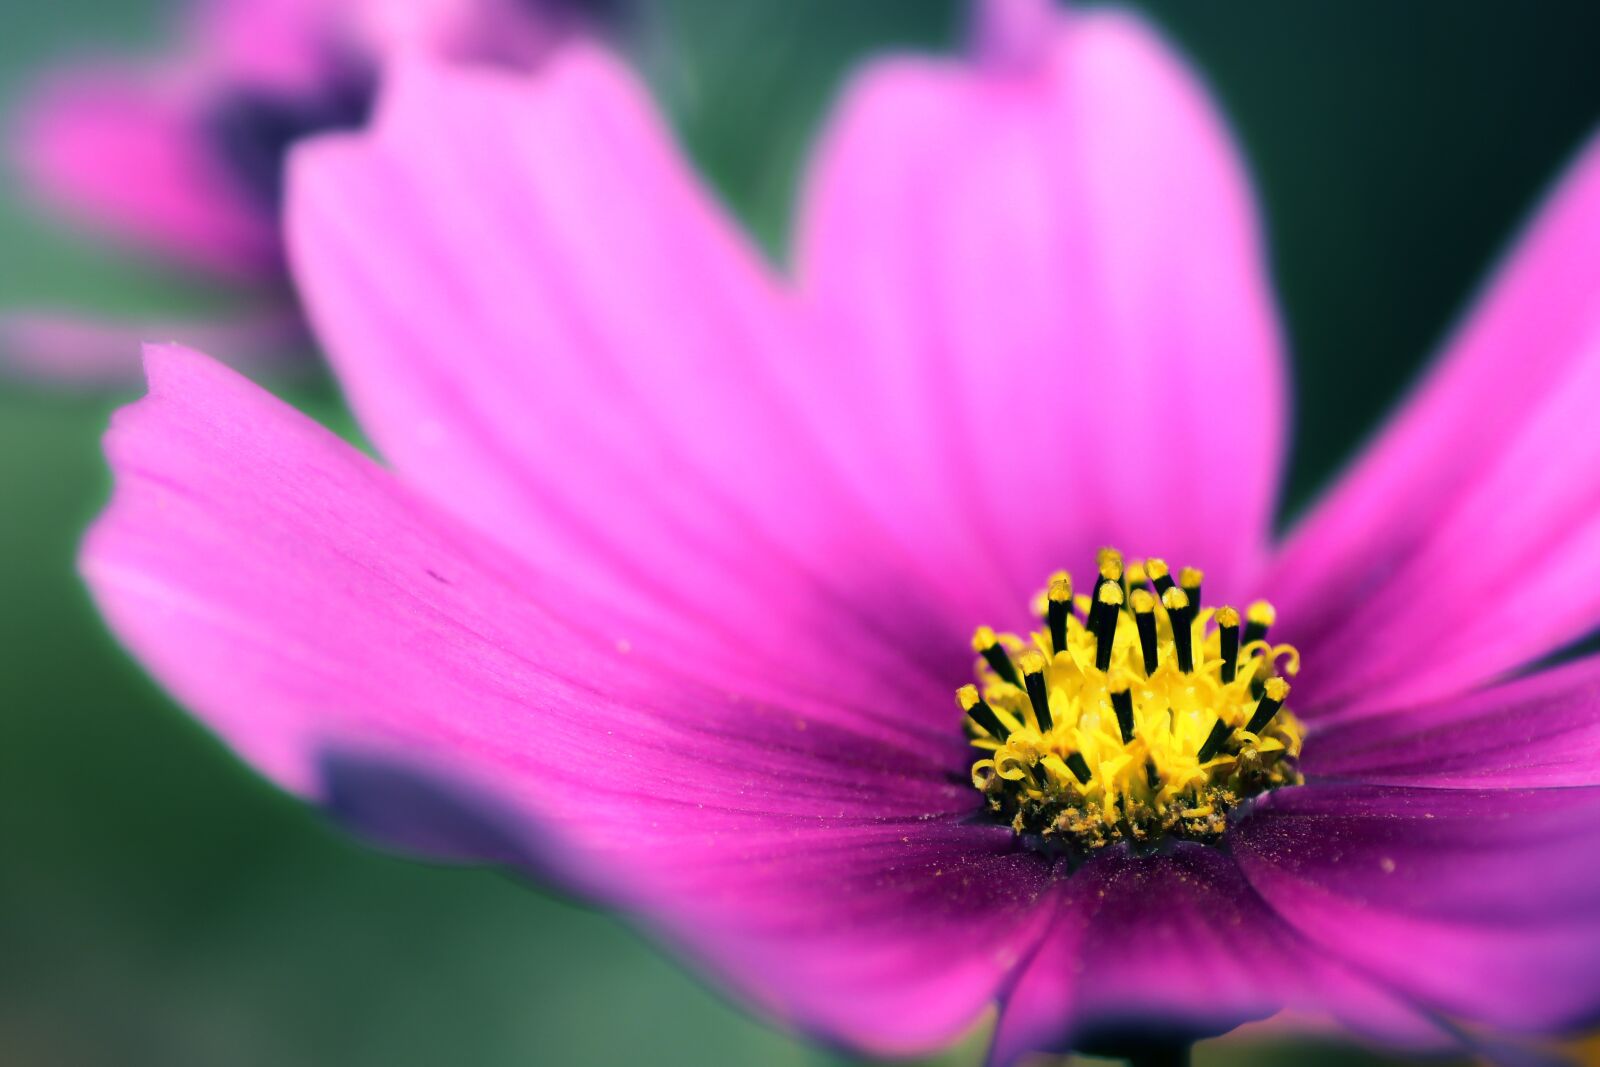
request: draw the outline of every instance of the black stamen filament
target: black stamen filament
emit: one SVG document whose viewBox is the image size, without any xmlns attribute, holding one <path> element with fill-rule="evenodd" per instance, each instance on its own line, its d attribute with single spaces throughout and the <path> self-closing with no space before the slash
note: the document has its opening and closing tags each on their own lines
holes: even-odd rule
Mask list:
<svg viewBox="0 0 1600 1067">
<path fill-rule="evenodd" d="M 1223 684 L 1231 684 L 1236 678 L 1238 657 L 1240 649 L 1240 631 L 1237 612 L 1228 606 L 1219 610 L 1217 614 L 1221 660 L 1220 677 Z"/>
<path fill-rule="evenodd" d="M 1095 634 L 1097 643 L 1096 654 L 1096 666 L 1099 671 L 1107 671 L 1110 667 L 1116 631 L 1122 613 L 1120 609 L 1122 592 L 1119 584 L 1113 582 L 1103 585 L 1096 599 L 1096 606 L 1101 609 Z"/>
<path fill-rule="evenodd" d="M 1101 618 L 1104 608 L 1097 592 L 1091 599 L 1090 606 L 1084 620 L 1084 627 L 1091 635 L 1098 635 Z"/>
<path fill-rule="evenodd" d="M 1121 733 L 1122 740 L 1125 745 L 1133 741 L 1134 731 L 1133 704 L 1131 691 L 1127 689 L 1122 689 L 1111 692 L 1111 700 Z"/>
<path fill-rule="evenodd" d="M 1159 665 L 1158 651 L 1159 645 L 1153 599 L 1147 591 L 1136 590 L 1132 600 L 1137 631 L 1143 657 L 1143 666 L 1147 677 L 1153 676 Z"/>
<path fill-rule="evenodd" d="M 1197 610 L 1203 602 L 1201 595 L 1203 576 L 1203 572 L 1193 567 L 1185 567 L 1180 573 L 1180 586 L 1189 598 L 1189 604 Z"/>
<path fill-rule="evenodd" d="M 1147 588 L 1147 577 L 1142 562 L 1135 562 L 1128 565 L 1124 572 L 1122 584 L 1126 596 L 1130 596 L 1136 590 Z"/>
<path fill-rule="evenodd" d="M 1176 585 L 1165 562 L 1158 559 L 1146 560 L 1145 568 L 1148 576 L 1153 584 L 1157 597 L 1163 597 L 1167 591 Z"/>
<path fill-rule="evenodd" d="M 1272 606 L 1263 601 L 1259 601 L 1250 605 L 1246 615 L 1246 623 L 1243 635 L 1243 644 L 1247 646 L 1254 642 L 1264 640 L 1275 618 L 1275 613 Z"/>
<path fill-rule="evenodd" d="M 1183 591 L 1175 588 L 1170 590 L 1163 596 L 1163 602 L 1168 611 L 1173 633 L 1174 645 L 1180 671 L 1186 674 L 1194 671 L 1192 624 L 1193 610 Z"/>
<path fill-rule="evenodd" d="M 1025 676 L 1026 689 L 1041 732 L 1049 732 L 1053 727 L 1053 720 L 1049 707 L 1048 692 L 1042 671 L 1029 671 Z"/>
<path fill-rule="evenodd" d="M 1204 764 L 1216 756 L 1232 732 L 1223 720 L 1219 717 L 1213 726 L 1206 740 L 1199 751 L 1197 758 L 1200 763 Z"/>
<path fill-rule="evenodd" d="M 1279 678 L 1272 678 L 1265 683 L 1263 695 L 1254 713 L 1245 728 L 1247 732 L 1258 735 L 1265 729 L 1282 705 L 1287 696 L 1289 686 Z"/>
<path fill-rule="evenodd" d="M 1047 621 L 1052 643 L 1052 652 L 1059 653 L 1066 650 L 1068 622 L 1072 607 L 1070 584 L 1063 581 L 1052 584 L 1048 594 Z"/>
<path fill-rule="evenodd" d="M 981 701 L 967 712 L 978 725 L 997 740 L 1004 741 L 1008 738 L 1009 732 L 990 706 Z"/>
<path fill-rule="evenodd" d="M 1035 763 L 1031 769 L 1032 776 L 1037 784 L 1037 788 L 1042 792 L 1048 792 L 1049 779 L 1048 770 L 1043 760 L 1041 759 Z"/>
<path fill-rule="evenodd" d="M 1091 604 L 1085 627 L 1092 633 L 1098 635 L 1101 627 L 1105 625 L 1104 617 L 1109 611 L 1114 613 L 1116 606 L 1121 604 L 1123 566 L 1122 557 L 1112 549 L 1101 549 L 1097 558 L 1098 575 L 1091 597 Z M 1117 599 L 1109 599 L 1108 588 L 1115 586 Z"/>
<path fill-rule="evenodd" d="M 1090 769 L 1081 753 L 1075 752 L 1066 757 L 1065 763 L 1081 784 L 1088 784 L 1091 778 L 1091 773 Z"/>
<path fill-rule="evenodd" d="M 997 642 L 981 650 L 981 654 L 990 666 L 1001 679 L 1014 686 L 1019 686 L 1021 682 L 1015 667 L 1007 653 Z"/>
</svg>

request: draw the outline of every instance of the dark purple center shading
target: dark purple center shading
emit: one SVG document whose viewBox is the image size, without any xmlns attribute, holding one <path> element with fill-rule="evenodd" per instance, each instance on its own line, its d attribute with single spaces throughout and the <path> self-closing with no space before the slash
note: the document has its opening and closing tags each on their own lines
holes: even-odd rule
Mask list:
<svg viewBox="0 0 1600 1067">
<path fill-rule="evenodd" d="M 314 91 L 292 94 L 239 86 L 218 96 L 205 119 L 205 130 L 219 156 L 240 185 L 263 212 L 276 215 L 283 201 L 286 157 L 290 148 L 303 138 L 329 131 L 361 128 L 369 118 L 375 98 L 376 76 L 368 65 L 349 62 L 335 64 L 325 82 Z"/>
</svg>

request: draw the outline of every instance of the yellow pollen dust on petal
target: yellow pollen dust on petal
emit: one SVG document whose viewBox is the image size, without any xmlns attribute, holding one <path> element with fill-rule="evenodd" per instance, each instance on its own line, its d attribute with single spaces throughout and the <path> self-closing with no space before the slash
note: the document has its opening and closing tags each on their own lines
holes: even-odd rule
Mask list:
<svg viewBox="0 0 1600 1067">
<path fill-rule="evenodd" d="M 1016 830 L 1074 850 L 1093 849 L 1118 841 L 1148 842 L 1171 836 L 1211 842 L 1221 838 L 1230 810 L 1251 796 L 1301 780 L 1296 767 L 1305 732 L 1285 702 L 1300 661 L 1297 649 L 1265 640 L 1277 617 L 1270 604 L 1257 600 L 1242 613 L 1230 606 L 1207 608 L 1199 600 L 1204 574 L 1184 566 L 1174 582 L 1166 561 L 1154 557 L 1125 563 L 1122 553 L 1109 548 L 1099 552 L 1091 595 L 1074 597 L 1070 574 L 1054 573 L 1032 604 L 1042 628 L 1023 636 L 981 627 L 974 633 L 975 683 L 957 691 L 969 740 L 981 757 L 973 763 L 972 778 L 993 815 Z"/>
</svg>

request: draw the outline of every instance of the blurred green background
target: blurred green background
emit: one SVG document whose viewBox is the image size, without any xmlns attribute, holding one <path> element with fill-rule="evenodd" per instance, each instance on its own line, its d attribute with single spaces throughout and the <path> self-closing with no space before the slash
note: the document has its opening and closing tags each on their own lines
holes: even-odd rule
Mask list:
<svg viewBox="0 0 1600 1067">
<path fill-rule="evenodd" d="M 178 712 L 111 646 L 73 576 L 73 545 L 107 490 L 96 439 L 117 398 L 0 384 L 0 1063 L 25 1065 L 798 1064 L 842 1063 L 742 1017 L 617 921 L 530 891 L 492 873 L 416 866 L 360 848 L 257 781 Z M 1600 115 L 1600 6 L 1591 3 L 1319 2 L 1171 0 L 1145 4 L 1206 73 L 1241 135 L 1263 199 L 1294 355 L 1299 407 L 1289 500 L 1303 502 L 1398 397 L 1540 194 Z M 948 46 L 959 34 L 959 6 L 933 0 L 671 0 L 647 5 L 654 76 L 692 149 L 727 198 L 775 251 L 780 251 L 797 166 L 841 72 L 865 52 L 890 45 Z M 0 305 L 44 303 L 136 312 L 203 306 L 212 297 L 68 235 L 31 213 L 10 177 L 0 189 Z M 0 18 L 0 106 L 50 61 L 93 45 L 123 49 L 157 42 L 163 6 L 154 0 L 62 0 L 46 5 L 10 4 Z M 1246 1036 L 1201 1047 L 1202 1063 L 1350 1062 L 1354 1051 Z M 286 390 L 294 402 L 347 428 L 333 388 L 315 381 Z M 971 1062 L 976 1044 L 949 1057 Z"/>
</svg>

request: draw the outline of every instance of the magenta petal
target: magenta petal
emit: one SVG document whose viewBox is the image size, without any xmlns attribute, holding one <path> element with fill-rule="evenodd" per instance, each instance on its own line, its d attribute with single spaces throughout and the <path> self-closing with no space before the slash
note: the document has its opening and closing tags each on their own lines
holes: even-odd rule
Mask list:
<svg viewBox="0 0 1600 1067">
<path fill-rule="evenodd" d="M 1518 1031 L 1544 1032 L 1577 1026 L 1600 1017 L 1600 866 L 1595 860 L 1600 822 L 1600 789 L 1468 790 L 1319 784 L 1275 793 L 1231 834 L 1235 856 L 1252 885 L 1288 923 L 1334 958 L 1342 959 L 1428 1007 L 1467 1022 Z"/>
<path fill-rule="evenodd" d="M 991 1062 L 1009 1065 L 1031 1049 L 1101 1048 L 1112 1054 L 1133 1045 L 1195 1040 L 1290 1007 L 1331 1013 L 1363 1032 L 1414 1048 L 1448 1045 L 1451 1039 L 1431 1020 L 1307 944 L 1255 894 L 1229 856 L 1212 848 L 1185 842 L 1166 854 L 1132 856 L 1119 849 L 1093 859 L 1064 886 L 1046 939 L 1004 999 Z"/>
<path fill-rule="evenodd" d="M 1051 21 L 1031 60 L 1011 21 L 1036 15 L 1037 3 L 995 8 L 982 30 L 1000 54 L 983 65 L 904 59 L 872 66 L 847 95 L 812 173 L 798 243 L 801 289 L 821 333 L 812 380 L 830 403 L 856 415 L 838 426 L 861 486 L 894 486 L 889 522 L 907 534 L 933 525 L 960 540 L 973 581 L 995 581 L 1016 596 L 1037 587 L 1041 573 L 1079 563 L 1103 543 L 1207 568 L 1209 590 L 1238 596 L 1260 556 L 1267 532 L 1283 436 L 1284 396 L 1278 334 L 1250 192 L 1230 139 L 1196 79 L 1144 23 L 1125 13 L 1094 13 Z"/>
<path fill-rule="evenodd" d="M 947 728 L 952 687 L 967 674 L 971 654 L 964 641 L 994 591 L 962 583 L 958 568 L 920 570 L 833 474 L 814 426 L 783 382 L 810 366 L 778 287 L 679 159 L 642 90 L 619 64 L 595 50 L 573 47 L 530 78 L 409 66 L 394 79 L 376 133 L 307 145 L 293 164 L 288 225 L 297 280 L 365 429 L 406 479 L 530 560 L 559 560 L 563 573 L 638 629 L 698 640 L 708 670 L 736 669 L 752 653 L 811 685 L 827 684 L 841 656 L 890 671 L 900 698 Z M 945 561 L 960 561 L 959 548 L 932 524 L 919 532 Z M 877 490 L 890 503 L 898 488 L 888 479 Z M 1000 603 L 1020 616 L 1025 600 Z"/>
<path fill-rule="evenodd" d="M 198 98 L 192 86 L 114 67 L 93 67 L 58 75 L 26 103 L 11 149 L 34 193 L 75 218 L 81 218 L 137 246 L 153 249 L 186 266 L 248 279 L 275 276 L 282 266 L 272 219 L 261 215 L 211 153 L 200 124 Z"/>
<path fill-rule="evenodd" d="M 150 351 L 151 396 L 118 415 L 106 446 L 118 478 L 114 501 L 88 537 L 81 562 L 97 601 L 118 635 L 176 695 L 249 762 L 290 789 L 350 811 L 352 780 L 324 778 L 330 760 L 410 764 L 483 800 L 499 817 L 487 820 L 474 804 L 417 806 L 411 825 L 383 829 L 451 855 L 559 857 L 560 874 L 610 903 L 634 912 L 757 1005 L 789 1022 L 881 1053 L 928 1047 L 967 1027 L 1023 952 L 1043 913 L 1030 905 L 1048 889 L 1049 864 L 1017 847 L 1009 829 L 968 821 L 976 795 L 960 778 L 963 745 L 925 741 L 901 727 L 893 704 L 863 710 L 704 685 L 646 651 L 622 649 L 562 592 L 563 584 L 437 513 L 356 451 L 228 370 L 183 349 Z M 840 692 L 858 695 L 846 664 Z"/>
<path fill-rule="evenodd" d="M 1550 652 L 1600 622 L 1600 439 L 1593 398 L 1600 395 L 1600 317 L 1596 317 L 1596 274 L 1600 269 L 1600 143 L 1580 158 L 1435 369 L 1393 424 L 1288 541 L 1268 586 L 1281 611 L 1283 639 L 1298 641 L 1309 655 L 1297 689 L 1302 710 L 1356 709 L 1426 700 L 1463 691 Z"/>
<path fill-rule="evenodd" d="M 314 91 L 322 84 L 337 47 L 354 43 L 339 38 L 349 30 L 348 21 L 354 5 L 348 0 L 197 0 L 187 12 L 190 61 L 219 83 L 239 84 L 292 97 Z"/>
<path fill-rule="evenodd" d="M 1339 777 L 1379 783 L 1487 788 L 1524 788 L 1570 786 L 1600 786 L 1600 659 L 1592 658 L 1568 666 L 1501 684 L 1467 697 L 1452 697 L 1415 707 L 1340 720 L 1317 732 L 1305 749 L 1302 767 L 1310 777 Z"/>
</svg>

